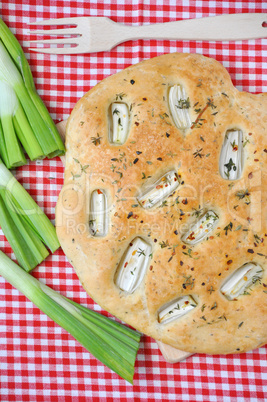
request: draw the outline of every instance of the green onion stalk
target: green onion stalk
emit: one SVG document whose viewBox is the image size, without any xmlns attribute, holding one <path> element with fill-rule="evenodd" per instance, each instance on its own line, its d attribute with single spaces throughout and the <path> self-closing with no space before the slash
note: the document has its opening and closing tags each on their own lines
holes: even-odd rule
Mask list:
<svg viewBox="0 0 267 402">
<path fill-rule="evenodd" d="M 21 292 L 37 306 L 41 310 L 59 325 L 67 331 L 93 355 L 104 364 L 123 378 L 132 384 L 133 383 L 134 367 L 141 335 L 137 332 L 113 320 L 76 303 L 61 295 L 36 279 L 11 260 L 0 250 L 0 274 L 11 284 Z"/>
<path fill-rule="evenodd" d="M 1 149 L 0 152 L 3 160 L 6 164 L 6 159 L 3 155 L 6 150 L 9 157 L 17 146 L 17 142 L 20 141 L 31 160 L 47 157 L 52 157 L 64 154 L 65 148 L 60 136 L 52 119 L 49 113 L 37 92 L 34 83 L 32 75 L 28 62 L 18 41 L 2 20 L 0 18 L 0 82 L 6 83 L 6 92 L 10 91 L 12 97 L 16 96 L 16 107 L 9 110 L 9 115 L 13 120 L 13 127 L 17 136 L 16 142 L 9 140 L 9 144 L 7 144 L 7 136 L 10 132 L 9 128 L 4 128 L 2 123 L 0 134 L 3 132 L 0 142 Z M 1 90 L 0 97 L 4 104 L 5 98 Z M 7 167 L 12 167 L 16 165 L 10 163 Z M 18 159 L 17 164 L 22 164 L 22 161 Z M 12 139 L 15 133 L 11 131 Z M 12 145 L 10 150 L 10 141 Z"/>
<path fill-rule="evenodd" d="M 49 219 L 24 188 L 16 179 L 9 170 L 5 167 L 4 163 L 0 160 L 0 225 L 4 234 L 9 242 L 19 263 L 26 271 L 30 271 L 43 261 L 49 254 L 46 246 L 50 249 L 52 253 L 60 247 L 55 228 Z"/>
<path fill-rule="evenodd" d="M 0 114 L 1 124 L 0 137 L 1 135 L 0 144 L 0 153 L 3 160 L 8 168 L 13 168 L 27 163 L 21 144 L 22 144 L 31 159 L 41 158 L 43 154 L 41 147 L 36 139 L 23 110 L 12 87 L 0 80 Z"/>
</svg>

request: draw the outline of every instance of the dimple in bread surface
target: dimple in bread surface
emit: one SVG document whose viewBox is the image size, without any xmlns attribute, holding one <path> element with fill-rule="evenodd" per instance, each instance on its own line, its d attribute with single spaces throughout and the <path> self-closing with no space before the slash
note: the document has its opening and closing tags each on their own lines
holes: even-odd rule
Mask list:
<svg viewBox="0 0 267 402">
<path fill-rule="evenodd" d="M 267 175 L 266 160 L 267 94 L 254 95 L 240 92 L 234 87 L 228 74 L 222 65 L 213 59 L 199 55 L 173 53 L 142 62 L 105 79 L 88 92 L 75 106 L 68 120 L 66 136 L 66 164 L 64 184 L 56 207 L 56 228 L 61 245 L 87 293 L 103 308 L 147 335 L 184 351 L 214 354 L 240 353 L 264 345 L 267 339 L 266 215 L 266 191 Z M 136 290 L 130 294 L 121 290 L 115 283 L 116 270 L 130 242 L 139 235 L 152 246 L 152 252 L 144 278 Z M 244 169 L 240 179 L 233 181 L 223 179 L 219 172 L 219 158 L 225 135 L 228 129 L 240 129 L 243 134 Z M 220 291 L 223 282 L 237 269 L 247 262 L 258 263 L 263 270 L 263 277 L 244 295 L 233 301 L 227 300 Z M 152 183 L 171 170 L 175 170 L 179 177 L 180 185 L 173 195 L 162 204 L 148 210 L 141 207 L 136 199 L 148 184 Z M 191 128 L 182 132 L 173 123 L 168 104 L 168 88 L 177 84 L 183 85 L 190 101 Z M 130 111 L 130 127 L 127 141 L 122 145 L 110 144 L 108 133 L 109 127 L 108 117 L 110 105 L 117 101 L 126 102 Z M 102 237 L 93 237 L 89 230 L 90 196 L 95 189 L 106 191 L 108 207 L 108 233 Z M 182 242 L 182 235 L 197 216 L 199 210 L 213 210 L 219 218 L 213 231 L 194 247 Z M 189 313 L 166 324 L 158 322 L 158 312 L 166 303 L 190 294 L 198 304 Z M 245 191 L 246 197 L 240 197 Z"/>
</svg>

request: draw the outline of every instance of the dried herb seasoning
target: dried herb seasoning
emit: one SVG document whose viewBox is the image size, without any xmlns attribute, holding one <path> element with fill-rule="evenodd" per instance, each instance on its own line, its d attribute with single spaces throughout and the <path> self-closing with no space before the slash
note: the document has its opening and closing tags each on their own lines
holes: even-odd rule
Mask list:
<svg viewBox="0 0 267 402">
<path fill-rule="evenodd" d="M 225 227 L 223 230 L 225 230 L 225 235 L 229 234 L 228 233 L 228 231 L 232 231 L 233 225 L 233 223 L 231 222 L 226 226 Z"/>
<path fill-rule="evenodd" d="M 101 141 L 102 136 L 101 138 L 99 135 L 99 133 L 97 133 L 97 137 L 91 137 L 91 141 L 95 146 L 100 145 Z"/>
</svg>

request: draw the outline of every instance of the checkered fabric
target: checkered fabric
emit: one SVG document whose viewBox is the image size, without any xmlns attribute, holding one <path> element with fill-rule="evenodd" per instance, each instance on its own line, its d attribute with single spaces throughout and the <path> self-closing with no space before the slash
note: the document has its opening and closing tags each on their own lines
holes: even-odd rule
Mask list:
<svg viewBox="0 0 267 402">
<path fill-rule="evenodd" d="M 93 357 L 64 330 L 53 322 L 14 288 L 0 277 L 0 401 L 7 401 L 127 401 L 220 401 L 224 402 L 263 401 L 267 399 L 267 348 L 263 347 L 245 354 L 222 356 L 194 355 L 182 363 L 172 364 L 166 363 L 153 339 L 143 336 L 137 359 L 133 386 L 121 379 Z M 27 23 L 36 20 L 76 16 L 106 16 L 115 21 L 127 24 L 138 25 L 230 13 L 267 12 L 267 2 L 259 0 L 252 1 L 164 0 L 45 0 L 1 0 L 0 5 L 0 14 L 22 45 L 30 64 L 38 91 L 56 122 L 67 118 L 78 99 L 103 78 L 139 61 L 170 52 L 197 52 L 214 58 L 223 64 L 230 74 L 234 84 L 238 89 L 255 93 L 267 91 L 267 39 L 232 42 L 221 42 L 150 40 L 128 41 L 109 52 L 80 55 L 47 55 L 30 52 L 27 47 L 28 29 Z M 50 218 L 54 221 L 54 212 L 58 194 L 63 183 L 64 170 L 59 157 L 52 160 L 32 162 L 16 171 L 16 176 Z M 67 297 L 98 311 L 103 311 L 86 294 L 61 249 L 34 270 L 33 275 Z M 0 231 L 0 247 L 9 256 L 14 259 L 11 248 Z"/>
</svg>

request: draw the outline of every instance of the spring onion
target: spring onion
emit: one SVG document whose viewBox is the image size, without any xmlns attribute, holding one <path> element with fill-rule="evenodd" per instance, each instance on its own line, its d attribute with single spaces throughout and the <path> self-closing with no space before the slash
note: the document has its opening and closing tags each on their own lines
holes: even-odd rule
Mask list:
<svg viewBox="0 0 267 402">
<path fill-rule="evenodd" d="M 189 295 L 184 296 L 180 297 L 179 298 L 166 304 L 159 310 L 158 317 L 158 321 L 159 323 L 163 323 L 165 324 L 181 317 L 182 316 L 186 314 L 197 306 L 197 304 L 193 297 Z"/>
<path fill-rule="evenodd" d="M 15 94 L 19 105 L 18 114 L 14 116 L 14 124 L 16 133 L 31 160 L 46 157 L 52 157 L 63 154 L 65 149 L 59 134 L 46 108 L 38 94 L 35 87 L 29 65 L 21 47 L 15 37 L 0 18 L 0 81 L 4 82 Z M 12 154 L 14 145 L 10 139 L 12 146 L 11 150 L 6 143 L 8 154 Z M 0 90 L 0 96 L 3 102 L 6 100 Z M 0 152 L 4 161 L 3 153 L 6 152 L 1 150 Z M 7 136 L 4 136 L 5 141 Z"/>
<path fill-rule="evenodd" d="M 11 168 L 26 164 L 26 160 L 20 143 L 20 141 L 32 160 L 42 156 L 42 151 L 31 129 L 27 119 L 13 89 L 9 85 L 2 81 L 0 81 L 0 114 L 2 131 L 3 135 L 2 142 L 0 145 L 5 155 L 4 160 L 6 159 L 6 167 Z M 30 147 L 28 141 L 30 141 Z"/>
<path fill-rule="evenodd" d="M 142 207 L 146 209 L 151 208 L 163 201 L 167 198 L 173 194 L 180 184 L 177 173 L 173 169 L 163 176 L 146 189 L 144 193 L 137 197 L 138 202 Z"/>
<path fill-rule="evenodd" d="M 244 294 L 248 294 L 248 290 L 251 286 L 256 284 L 262 278 L 263 274 L 263 270 L 258 264 L 254 263 L 247 263 L 233 272 L 226 280 L 221 288 L 221 293 L 229 300 L 235 300 L 240 296 Z"/>
<path fill-rule="evenodd" d="M 18 101 L 16 97 L 15 92 L 5 83 L 0 81 L 0 115 L 4 136 L 4 140 L 6 145 L 6 149 L 8 153 L 9 166 L 12 167 L 18 166 L 26 164 L 26 159 L 16 135 L 13 123 L 13 117 L 18 107 Z"/>
<path fill-rule="evenodd" d="M 188 244 L 195 245 L 201 241 L 205 238 L 211 233 L 215 226 L 219 218 L 218 217 L 212 210 L 209 210 L 202 215 L 193 225 L 182 237 L 183 242 Z"/>
<path fill-rule="evenodd" d="M 241 130 L 228 130 L 225 135 L 225 136 L 221 151 L 219 165 L 219 170 L 222 177 L 227 180 L 236 180 L 240 178 L 242 174 L 243 168 L 243 157 L 244 159 L 243 150 L 243 134 Z"/>
<path fill-rule="evenodd" d="M 1 118 L 0 120 L 0 156 L 3 161 L 4 161 L 5 165 L 9 168 L 9 163 L 7 151 L 5 142 L 3 129 L 2 127 Z"/>
<path fill-rule="evenodd" d="M 101 237 L 105 235 L 107 231 L 107 199 L 104 191 L 99 189 L 96 190 L 91 193 L 90 207 L 89 224 L 91 234 L 96 237 Z"/>
<path fill-rule="evenodd" d="M 44 245 L 45 245 L 53 252 L 60 247 L 57 237 L 55 229 L 48 218 L 20 183 L 15 178 L 0 159 L 0 225 L 6 237 L 10 244 L 19 263 L 25 270 L 29 271 L 35 267 L 47 257 L 48 253 Z"/>
<path fill-rule="evenodd" d="M 128 135 L 129 127 L 129 113 L 127 104 L 121 103 L 116 102 L 111 105 L 110 129 L 110 138 L 112 143 L 120 145 L 125 143 Z"/>
<path fill-rule="evenodd" d="M 173 85 L 169 90 L 169 97 L 168 95 L 169 106 L 173 120 L 177 128 L 181 130 L 185 130 L 191 127 L 191 121 L 189 113 L 190 103 L 189 99 L 186 94 L 185 88 L 180 85 Z"/>
<path fill-rule="evenodd" d="M 145 275 L 148 266 L 149 258 L 151 251 L 151 245 L 139 237 L 136 237 L 129 245 L 124 256 L 123 257 L 120 262 L 116 273 L 115 280 L 116 285 L 121 289 L 129 293 L 133 293 L 141 283 Z"/>
<path fill-rule="evenodd" d="M 42 311 L 63 328 L 67 331 L 93 355 L 108 367 L 114 371 L 120 376 L 129 382 L 133 384 L 134 366 L 141 335 L 135 331 L 119 323 L 86 308 L 64 297 L 36 279 L 11 260 L 0 250 L 0 274 L 11 284 L 26 296 L 30 300 Z"/>
</svg>

